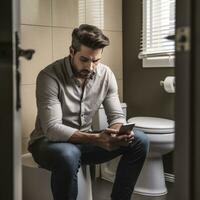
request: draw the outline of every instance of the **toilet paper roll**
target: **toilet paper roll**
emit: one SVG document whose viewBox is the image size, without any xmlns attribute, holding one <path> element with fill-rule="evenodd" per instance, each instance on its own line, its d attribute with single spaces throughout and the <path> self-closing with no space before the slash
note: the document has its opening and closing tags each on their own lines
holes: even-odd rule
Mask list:
<svg viewBox="0 0 200 200">
<path fill-rule="evenodd" d="M 170 76 L 166 77 L 163 83 L 165 91 L 169 93 L 175 93 L 175 77 L 173 76 Z"/>
</svg>

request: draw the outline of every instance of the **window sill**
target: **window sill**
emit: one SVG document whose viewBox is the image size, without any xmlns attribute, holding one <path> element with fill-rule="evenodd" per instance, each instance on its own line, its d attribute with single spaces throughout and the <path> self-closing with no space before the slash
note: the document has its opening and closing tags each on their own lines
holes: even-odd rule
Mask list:
<svg viewBox="0 0 200 200">
<path fill-rule="evenodd" d="M 166 67 L 175 67 L 175 57 L 173 56 L 163 56 L 161 57 L 157 57 L 145 58 L 141 59 L 143 60 L 143 68 L 156 68 L 163 67 L 161 68 Z"/>
</svg>

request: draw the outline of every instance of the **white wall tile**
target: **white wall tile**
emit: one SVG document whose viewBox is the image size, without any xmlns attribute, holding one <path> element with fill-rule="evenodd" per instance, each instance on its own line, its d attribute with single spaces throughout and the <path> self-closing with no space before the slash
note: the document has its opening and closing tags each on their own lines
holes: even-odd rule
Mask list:
<svg viewBox="0 0 200 200">
<path fill-rule="evenodd" d="M 29 137 L 29 136 L 33 129 L 35 124 L 36 115 L 37 111 L 36 105 L 35 90 L 35 85 L 22 85 L 21 88 L 21 95 L 22 107 L 21 111 L 22 119 L 22 137 Z"/>
<path fill-rule="evenodd" d="M 21 0 L 21 23 L 24 24 L 43 25 L 50 26 L 51 24 L 51 0 Z"/>
<path fill-rule="evenodd" d="M 71 34 L 73 30 L 74 29 L 60 28 L 53 28 L 53 60 L 59 59 L 69 55 L 69 48 L 71 44 Z"/>
<path fill-rule="evenodd" d="M 73 27 L 77 27 L 79 23 L 79 12 L 78 5 L 79 1 L 77 0 L 52 0 L 52 8 L 53 22 L 53 26 L 59 26 L 73 28 Z"/>
<path fill-rule="evenodd" d="M 123 71 L 122 54 L 122 32 L 118 32 L 104 31 L 105 35 L 109 37 L 110 41 L 110 46 L 106 47 L 105 48 L 103 53 L 102 60 L 101 62 L 107 65 L 111 68 L 115 75 L 117 79 L 122 79 L 123 77 Z"/>
<path fill-rule="evenodd" d="M 32 60 L 28 61 L 23 58 L 21 58 L 21 62 L 22 80 L 22 84 L 34 84 L 39 71 L 46 66 L 52 62 L 52 43 L 51 28 L 49 27 L 32 26 L 28 25 L 22 25 L 21 28 L 21 47 L 25 49 L 26 49 L 30 48 L 35 50 L 35 54 L 33 56 Z"/>
<path fill-rule="evenodd" d="M 22 149 L 21 147 L 22 151 L 22 155 L 26 153 L 28 153 L 28 149 L 27 151 L 28 145 L 29 137 L 22 137 L 22 144 L 21 142 L 22 146 Z"/>
<path fill-rule="evenodd" d="M 122 0 L 104 0 L 104 29 L 107 30 L 118 31 L 122 31 Z"/>
</svg>

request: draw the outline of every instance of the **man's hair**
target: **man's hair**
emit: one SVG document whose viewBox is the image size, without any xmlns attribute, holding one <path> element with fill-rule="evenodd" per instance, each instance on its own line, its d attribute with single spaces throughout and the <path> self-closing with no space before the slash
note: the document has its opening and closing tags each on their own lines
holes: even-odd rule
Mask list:
<svg viewBox="0 0 200 200">
<path fill-rule="evenodd" d="M 81 45 L 82 45 L 86 46 L 95 50 L 101 48 L 103 48 L 109 45 L 109 38 L 103 34 L 102 30 L 101 30 L 95 26 L 86 24 L 83 24 L 78 27 L 80 28 L 75 28 L 72 33 L 72 42 L 71 47 L 76 51 L 74 52 L 80 51 Z"/>
</svg>

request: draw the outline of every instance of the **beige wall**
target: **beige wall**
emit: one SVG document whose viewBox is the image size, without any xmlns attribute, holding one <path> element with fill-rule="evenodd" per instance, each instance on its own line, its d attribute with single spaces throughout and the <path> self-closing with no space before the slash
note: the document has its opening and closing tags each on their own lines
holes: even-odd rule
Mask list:
<svg viewBox="0 0 200 200">
<path fill-rule="evenodd" d="M 22 145 L 23 143 L 22 152 L 26 152 L 28 138 L 30 133 L 34 127 L 35 120 L 37 109 L 36 111 L 35 92 L 35 82 L 38 72 L 47 65 L 55 60 L 68 55 L 68 50 L 71 40 L 71 33 L 74 27 L 76 27 L 81 23 L 94 23 L 88 12 L 80 21 L 79 5 L 82 4 L 88 3 L 92 0 L 35 0 L 29 1 L 25 0 L 21 0 L 21 47 L 26 48 L 31 48 L 37 50 L 31 61 L 28 61 L 21 59 L 22 83 L 21 91 L 22 99 Z M 106 35 L 110 36 L 111 45 L 104 50 L 104 55 L 102 62 L 110 66 L 116 76 L 119 87 L 119 91 L 121 102 L 123 94 L 122 87 L 123 89 L 122 58 L 122 0 L 102 0 L 101 3 L 103 9 L 102 11 L 103 29 Z"/>
</svg>

